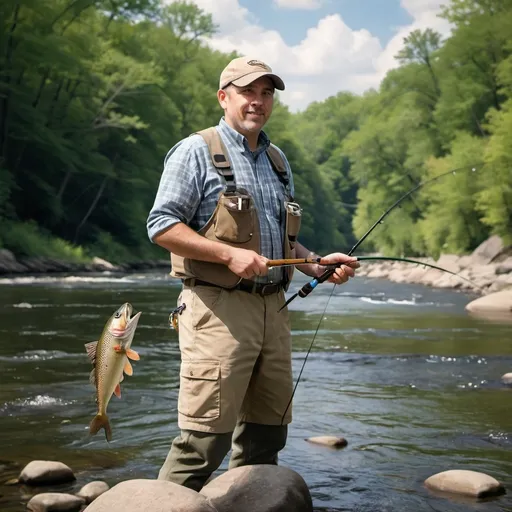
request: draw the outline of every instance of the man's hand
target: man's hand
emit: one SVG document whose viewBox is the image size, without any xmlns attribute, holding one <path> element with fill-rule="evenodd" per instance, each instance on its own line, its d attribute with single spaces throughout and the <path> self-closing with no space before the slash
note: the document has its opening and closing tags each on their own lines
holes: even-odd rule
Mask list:
<svg viewBox="0 0 512 512">
<path fill-rule="evenodd" d="M 227 266 L 231 271 L 240 277 L 247 279 L 251 279 L 257 276 L 267 275 L 268 271 L 267 263 L 268 259 L 258 254 L 254 251 L 250 250 L 235 248 L 231 248 L 229 260 Z"/>
<path fill-rule="evenodd" d="M 318 265 L 319 271 L 317 277 L 318 277 L 325 271 L 325 267 L 321 267 L 324 265 L 329 265 L 343 263 L 340 267 L 336 268 L 334 273 L 329 277 L 328 281 L 339 285 L 347 282 L 350 278 L 355 276 L 355 269 L 359 268 L 360 265 L 356 258 L 345 254 L 337 252 L 338 253 L 333 253 L 321 258 L 320 264 Z"/>
</svg>

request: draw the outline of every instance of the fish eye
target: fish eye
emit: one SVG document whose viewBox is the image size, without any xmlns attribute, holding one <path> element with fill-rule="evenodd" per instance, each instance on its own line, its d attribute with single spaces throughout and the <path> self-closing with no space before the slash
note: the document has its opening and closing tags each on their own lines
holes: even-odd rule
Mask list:
<svg viewBox="0 0 512 512">
<path fill-rule="evenodd" d="M 121 312 L 117 311 L 115 314 L 115 318 L 120 318 L 121 316 Z"/>
</svg>

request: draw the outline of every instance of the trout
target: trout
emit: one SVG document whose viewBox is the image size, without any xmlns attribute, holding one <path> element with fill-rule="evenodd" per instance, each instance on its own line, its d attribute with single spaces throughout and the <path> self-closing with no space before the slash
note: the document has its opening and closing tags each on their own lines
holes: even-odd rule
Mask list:
<svg viewBox="0 0 512 512">
<path fill-rule="evenodd" d="M 139 354 L 130 348 L 141 312 L 131 317 L 133 308 L 130 303 L 125 303 L 112 315 L 105 325 L 99 341 L 89 343 L 85 345 L 87 353 L 93 365 L 93 369 L 90 375 L 90 382 L 96 387 L 96 401 L 98 408 L 97 414 L 90 423 L 90 435 L 96 434 L 102 427 L 105 431 L 106 438 L 109 443 L 113 435 L 106 411 L 109 401 L 113 394 L 121 398 L 120 384 L 124 377 L 123 372 L 127 375 L 133 375 L 133 369 L 129 360 L 140 360 Z"/>
</svg>

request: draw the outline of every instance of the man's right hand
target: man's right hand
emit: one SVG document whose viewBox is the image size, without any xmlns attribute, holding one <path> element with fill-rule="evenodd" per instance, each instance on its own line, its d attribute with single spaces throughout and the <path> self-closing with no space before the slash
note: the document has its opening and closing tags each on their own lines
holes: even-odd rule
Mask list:
<svg viewBox="0 0 512 512">
<path fill-rule="evenodd" d="M 236 248 L 231 248 L 229 260 L 227 266 L 231 271 L 240 277 L 247 279 L 252 279 L 257 276 L 267 275 L 268 271 L 267 263 L 268 259 L 251 250 Z"/>
</svg>

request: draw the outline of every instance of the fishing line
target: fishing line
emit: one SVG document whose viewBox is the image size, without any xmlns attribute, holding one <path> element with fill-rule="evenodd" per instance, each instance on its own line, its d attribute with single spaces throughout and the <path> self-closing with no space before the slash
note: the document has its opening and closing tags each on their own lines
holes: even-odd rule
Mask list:
<svg viewBox="0 0 512 512">
<path fill-rule="evenodd" d="M 416 191 L 426 185 L 434 182 L 441 178 L 450 175 L 455 175 L 460 171 L 468 171 L 475 172 L 477 168 L 484 166 L 484 163 L 478 163 L 474 165 L 456 168 L 419 183 L 405 193 L 390 206 L 355 244 L 346 255 L 351 256 L 355 251 L 367 238 L 379 224 L 382 224 L 385 217 L 389 214 L 407 198 Z M 322 283 L 335 273 L 336 269 L 344 264 L 331 265 L 325 270 L 321 276 L 310 281 L 301 287 L 298 292 L 291 296 L 280 309 L 280 311 L 290 304 L 297 296 L 305 298 L 315 289 L 317 285 Z M 294 396 L 315 341 L 317 334 L 331 298 L 337 285 L 333 283 L 333 287 L 327 301 L 323 312 L 320 318 L 311 343 L 307 351 L 291 396 L 282 418 L 281 425 L 283 424 L 284 418 L 293 400 Z M 377 257 L 367 257 L 361 256 L 360 260 L 378 259 L 382 260 L 386 259 L 396 261 L 405 261 L 431 267 L 449 273 L 466 280 L 474 286 L 477 286 L 469 280 L 458 274 L 437 266 L 405 258 Z"/>
</svg>

